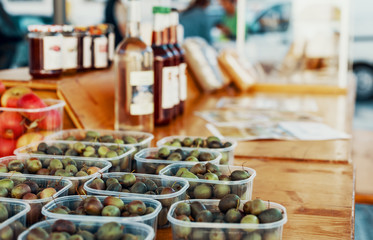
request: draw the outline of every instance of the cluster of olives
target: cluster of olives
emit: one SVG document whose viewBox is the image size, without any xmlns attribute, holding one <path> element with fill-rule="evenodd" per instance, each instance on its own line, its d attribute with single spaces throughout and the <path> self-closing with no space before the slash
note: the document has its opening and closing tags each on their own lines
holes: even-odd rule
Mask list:
<svg viewBox="0 0 373 240">
<path fill-rule="evenodd" d="M 25 229 L 24 225 L 19 221 L 15 221 L 11 223 L 12 224 L 6 226 L 1 229 L 0 230 L 0 239 L 5 240 L 14 240 L 18 238 L 18 235 L 22 233 Z M 0 203 L 0 224 L 6 220 L 10 217 L 11 217 L 9 212 L 7 208 L 4 204 Z"/>
<path fill-rule="evenodd" d="M 37 150 L 32 152 L 33 154 L 50 155 L 55 155 L 74 156 L 96 158 L 110 158 L 112 159 L 122 155 L 129 150 L 122 145 L 113 145 L 87 144 L 82 143 L 84 142 L 66 143 L 53 143 L 49 145 L 43 142 L 38 145 Z M 129 164 L 129 157 L 125 157 L 120 159 L 110 160 L 112 166 L 109 171 L 116 172 L 124 171 L 129 170 L 130 165 Z"/>
<path fill-rule="evenodd" d="M 146 205 L 143 201 L 139 200 L 134 200 L 127 204 L 124 203 L 120 198 L 112 196 L 106 197 L 102 202 L 96 197 L 92 196 L 86 198 L 80 202 L 76 209 L 72 210 L 65 206 L 59 206 L 51 210 L 50 212 L 59 214 L 63 214 L 84 215 L 105 216 L 114 217 L 129 217 L 142 216 L 154 212 L 154 208 Z"/>
<path fill-rule="evenodd" d="M 106 223 L 97 229 L 92 229 L 92 226 L 86 226 L 82 225 L 78 226 L 72 222 L 68 220 L 56 220 L 53 224 L 49 233 L 41 227 L 34 228 L 30 230 L 26 237 L 26 240 L 48 240 L 52 239 L 67 240 L 136 240 L 141 239 L 141 236 L 136 235 L 128 233 L 124 233 L 125 227 L 116 222 L 112 222 Z"/>
<path fill-rule="evenodd" d="M 155 154 L 151 154 L 145 158 L 148 159 L 165 160 L 174 161 L 199 162 L 205 162 L 209 161 L 214 160 L 215 156 L 209 152 L 201 152 L 197 149 L 191 150 L 190 151 L 179 149 L 171 149 L 168 147 L 161 147 Z M 159 174 L 160 170 L 162 170 L 168 164 L 150 163 L 144 163 L 143 166 L 146 174 Z M 141 172 L 141 169 L 137 169 Z"/>
<path fill-rule="evenodd" d="M 166 186 L 160 182 L 157 182 L 150 179 L 137 177 L 131 173 L 127 173 L 118 178 L 109 178 L 105 179 L 97 178 L 90 183 L 88 187 L 99 190 L 103 190 L 120 192 L 150 195 L 163 195 L 172 194 L 178 191 L 182 188 L 181 184 L 176 182 L 169 185 L 171 186 Z M 158 226 L 162 227 L 168 224 L 167 217 L 168 209 L 174 202 L 178 201 L 177 197 L 173 197 L 171 198 L 165 198 L 159 200 L 163 207 L 158 216 Z"/>
<path fill-rule="evenodd" d="M 30 158 L 25 161 L 23 160 L 11 160 L 8 164 L 0 163 L 0 172 L 5 173 L 11 173 L 13 172 L 29 174 L 46 175 L 50 175 L 66 177 L 85 177 L 96 173 L 102 169 L 96 166 L 91 166 L 83 161 L 76 161 L 70 158 L 63 158 L 62 160 L 54 158 L 41 159 L 35 158 Z M 73 186 L 69 190 L 69 194 L 75 194 L 77 190 L 79 194 L 84 194 L 83 183 L 84 185 L 85 180 L 81 180 L 77 181 L 73 180 Z"/>
<path fill-rule="evenodd" d="M 194 201 L 190 203 L 186 202 L 181 202 L 174 208 L 174 217 L 179 220 L 189 222 L 231 223 L 252 224 L 271 223 L 279 221 L 284 218 L 280 209 L 274 208 L 269 208 L 265 202 L 259 199 L 245 202 L 243 209 L 239 209 L 240 203 L 240 198 L 234 194 L 229 194 L 222 198 L 219 202 L 218 206 L 212 205 L 205 205 L 199 201 Z M 200 228 L 195 228 L 193 229 L 189 226 L 183 226 L 177 225 L 173 230 L 177 237 L 181 239 L 199 240 L 206 239 L 259 240 L 276 240 L 281 238 L 281 234 L 277 228 L 271 229 L 261 230 L 255 227 L 238 229 L 228 229 L 212 228 L 211 230 Z"/>
<path fill-rule="evenodd" d="M 73 136 L 69 136 L 63 139 L 63 140 L 70 141 L 75 141 L 96 142 L 108 143 L 127 144 L 135 144 L 140 143 L 145 139 L 142 137 L 136 137 L 128 135 L 126 135 L 120 138 L 112 136 L 113 135 L 103 135 L 101 136 L 99 132 L 93 131 L 90 130 L 85 133 L 85 136 L 79 137 Z"/>
<path fill-rule="evenodd" d="M 233 144 L 232 143 L 228 141 L 226 142 L 222 142 L 218 137 L 214 136 L 210 136 L 205 139 L 201 138 L 197 138 L 193 139 L 189 137 L 185 137 L 183 140 L 176 138 L 172 139 L 172 140 L 165 143 L 164 144 L 165 146 L 182 147 L 202 148 L 219 149 L 227 148 L 232 146 Z M 228 164 L 229 158 L 229 151 L 219 151 L 222 153 L 222 157 L 220 161 L 220 164 L 224 165 Z"/>
<path fill-rule="evenodd" d="M 189 181 L 190 186 L 187 191 L 188 197 L 194 199 L 212 199 L 210 198 L 220 199 L 229 194 L 232 193 L 242 196 L 246 193 L 247 189 L 247 185 L 229 185 L 225 183 L 205 183 L 197 180 L 203 179 L 203 180 L 220 181 L 238 181 L 242 180 L 247 179 L 251 176 L 250 173 L 244 170 L 237 170 L 233 171 L 230 175 L 225 175 L 220 171 L 219 166 L 211 163 L 202 164 L 198 163 L 189 169 L 185 167 L 179 168 L 174 176 L 179 177 L 190 179 L 198 179 L 195 181 Z"/>
</svg>

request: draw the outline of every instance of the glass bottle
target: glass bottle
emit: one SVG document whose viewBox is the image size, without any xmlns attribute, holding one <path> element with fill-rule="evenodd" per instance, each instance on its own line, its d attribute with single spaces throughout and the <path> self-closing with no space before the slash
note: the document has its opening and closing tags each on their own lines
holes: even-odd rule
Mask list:
<svg viewBox="0 0 373 240">
<path fill-rule="evenodd" d="M 170 8 L 165 6 L 164 11 L 165 17 L 164 21 L 165 27 L 163 38 L 163 42 L 168 48 L 171 52 L 173 56 L 173 69 L 172 74 L 173 72 L 172 88 L 171 95 L 172 93 L 173 105 L 174 105 L 173 110 L 173 117 L 175 117 L 179 115 L 179 68 L 180 57 L 179 53 L 175 47 L 171 43 L 171 41 L 177 41 L 172 38 L 176 38 L 176 34 L 175 36 L 171 36 L 171 31 L 170 30 L 171 26 L 170 19 Z"/>
<path fill-rule="evenodd" d="M 178 42 L 177 34 L 178 36 L 177 28 L 179 24 L 179 14 L 177 10 L 176 9 L 172 9 L 170 15 L 171 13 L 171 17 L 170 40 L 173 45 L 179 53 L 180 60 L 179 65 L 179 97 L 180 101 L 179 106 L 179 114 L 183 114 L 185 109 L 185 103 L 187 96 L 187 84 L 186 69 L 187 65 L 185 59 L 185 52 L 184 50 Z"/>
<path fill-rule="evenodd" d="M 172 118 L 172 114 L 174 103 L 171 92 L 173 91 L 172 86 L 174 66 L 173 61 L 173 56 L 169 49 L 162 42 L 162 33 L 164 29 L 163 22 L 163 7 L 153 7 L 153 12 L 154 18 L 153 22 L 152 43 L 152 47 L 154 54 L 154 119 L 155 125 L 164 125 L 169 124 Z"/>
<path fill-rule="evenodd" d="M 62 46 L 62 57 L 63 73 L 66 74 L 73 74 L 77 72 L 78 64 L 78 35 L 75 31 L 74 27 L 71 25 L 63 25 L 62 28 L 63 41 Z"/>
<path fill-rule="evenodd" d="M 108 40 L 104 33 L 102 31 L 98 26 L 91 26 L 90 28 L 90 32 L 92 39 L 92 55 L 91 53 L 92 61 L 92 68 L 95 69 L 104 69 L 108 67 Z"/>
<path fill-rule="evenodd" d="M 154 120 L 153 116 L 154 110 L 154 105 L 153 86 L 154 82 L 153 61 L 153 50 L 143 42 L 140 37 L 141 6 L 139 0 L 129 0 L 128 22 L 126 32 L 126 37 L 117 47 L 114 61 L 116 75 L 115 98 L 115 129 L 120 130 L 134 130 L 152 132 L 154 128 Z"/>
</svg>

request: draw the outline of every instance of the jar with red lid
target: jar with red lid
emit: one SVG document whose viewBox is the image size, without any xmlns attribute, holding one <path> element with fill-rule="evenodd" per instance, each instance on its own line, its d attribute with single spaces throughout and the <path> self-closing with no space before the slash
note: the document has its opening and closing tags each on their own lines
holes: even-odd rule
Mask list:
<svg viewBox="0 0 373 240">
<path fill-rule="evenodd" d="M 74 27 L 70 25 L 63 25 L 62 28 L 63 41 L 62 46 L 62 55 L 63 59 L 62 63 L 63 67 L 63 72 L 71 74 L 72 73 L 76 73 L 77 69 L 78 61 L 78 39 L 77 34 L 74 30 Z"/>
<path fill-rule="evenodd" d="M 96 26 L 91 26 L 90 28 L 90 32 L 92 39 L 92 68 L 95 69 L 103 69 L 108 67 L 108 39 L 107 37 L 101 29 Z"/>
<path fill-rule="evenodd" d="M 78 42 L 78 57 L 77 70 L 80 71 L 88 70 L 92 68 L 92 48 L 91 50 L 92 44 L 92 38 L 89 32 L 87 27 L 82 27 L 78 26 L 80 27 L 75 27 L 75 33 L 77 34 Z"/>
<path fill-rule="evenodd" d="M 63 27 L 54 25 L 32 25 L 28 27 L 29 51 L 29 71 L 33 78 L 41 78 L 58 77 L 61 75 L 63 66 L 62 61 L 62 46 L 63 38 L 61 33 Z"/>
</svg>

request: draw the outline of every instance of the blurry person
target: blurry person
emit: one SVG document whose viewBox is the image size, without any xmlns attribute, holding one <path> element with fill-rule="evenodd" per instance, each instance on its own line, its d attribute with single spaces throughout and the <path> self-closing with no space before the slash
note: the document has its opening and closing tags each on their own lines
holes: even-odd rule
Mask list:
<svg viewBox="0 0 373 240">
<path fill-rule="evenodd" d="M 211 43 L 212 39 L 210 33 L 211 27 L 212 27 L 208 20 L 208 15 L 207 17 L 206 8 L 210 5 L 210 0 L 194 0 L 187 9 L 180 13 L 180 23 L 184 28 L 184 38 L 198 36 L 204 38 L 207 42 Z"/>
<path fill-rule="evenodd" d="M 217 26 L 223 33 L 225 37 L 229 39 L 234 40 L 236 39 L 237 29 L 237 19 L 236 4 L 237 0 L 220 0 L 220 5 L 224 8 L 225 12 L 225 16 L 223 16 L 222 20 Z"/>
<path fill-rule="evenodd" d="M 105 23 L 113 24 L 114 28 L 115 38 L 115 45 L 117 46 L 122 40 L 125 36 L 127 17 L 127 9 L 124 3 L 120 0 L 108 0 L 106 4 L 105 11 Z"/>
</svg>

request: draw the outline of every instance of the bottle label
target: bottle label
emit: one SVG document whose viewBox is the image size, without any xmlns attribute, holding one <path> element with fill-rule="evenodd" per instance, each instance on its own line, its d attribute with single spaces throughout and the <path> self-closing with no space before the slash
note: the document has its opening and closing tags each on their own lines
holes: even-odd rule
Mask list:
<svg viewBox="0 0 373 240">
<path fill-rule="evenodd" d="M 176 67 L 171 67 L 173 68 L 172 71 L 173 80 L 172 81 L 172 92 L 171 90 L 172 96 L 172 101 L 174 106 L 178 105 L 180 101 L 179 96 L 179 66 L 174 66 Z"/>
<path fill-rule="evenodd" d="M 111 62 L 114 58 L 115 46 L 115 37 L 114 33 L 109 33 L 108 38 L 109 39 L 108 46 L 108 58 Z"/>
<path fill-rule="evenodd" d="M 173 89 L 174 67 L 163 67 L 162 70 L 162 94 L 161 92 L 162 100 L 162 108 L 164 109 L 168 109 L 172 108 L 174 104 L 173 99 L 173 95 L 172 91 L 175 89 Z"/>
<path fill-rule="evenodd" d="M 83 67 L 86 68 L 91 68 L 92 66 L 92 52 L 91 48 L 92 44 L 92 37 L 90 36 L 85 36 L 83 39 Z"/>
<path fill-rule="evenodd" d="M 94 68 L 106 68 L 108 65 L 108 41 L 106 37 L 97 37 L 99 38 L 94 38 L 94 62 Z"/>
<path fill-rule="evenodd" d="M 185 63 L 181 63 L 179 66 L 179 71 L 180 89 L 179 93 L 180 95 L 180 99 L 181 101 L 185 101 L 187 97 L 187 85 L 186 70 L 187 64 Z"/>
<path fill-rule="evenodd" d="M 63 69 L 76 69 L 77 67 L 77 47 L 78 41 L 77 37 L 63 37 L 62 53 L 63 59 Z"/>
<path fill-rule="evenodd" d="M 130 108 L 130 115 L 146 115 L 154 113 L 154 97 L 153 93 L 154 75 L 154 71 L 132 71 L 130 74 L 130 85 L 132 89 L 132 94 Z"/>
<path fill-rule="evenodd" d="M 43 38 L 43 69 L 46 70 L 58 70 L 62 69 L 62 48 L 61 50 L 62 44 L 62 37 L 56 36 L 47 36 Z"/>
</svg>

